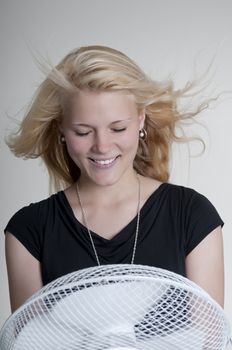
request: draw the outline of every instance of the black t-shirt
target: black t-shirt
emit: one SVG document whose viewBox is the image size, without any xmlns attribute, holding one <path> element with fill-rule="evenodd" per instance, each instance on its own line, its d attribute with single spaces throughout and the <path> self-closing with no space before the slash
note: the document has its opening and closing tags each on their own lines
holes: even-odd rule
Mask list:
<svg viewBox="0 0 232 350">
<path fill-rule="evenodd" d="M 185 258 L 212 230 L 223 223 L 217 211 L 207 198 L 192 189 L 167 183 L 163 183 L 147 200 L 141 209 L 138 240 L 134 263 L 159 267 L 178 273 L 185 276 Z M 96 265 L 96 260 L 86 227 L 76 219 L 63 190 L 46 199 L 23 208 L 12 217 L 5 229 L 14 235 L 28 250 L 32 255 L 42 263 L 42 276 L 44 285 L 63 275 L 76 270 Z M 101 264 L 110 264 L 131 263 L 137 219 L 136 217 L 112 239 L 108 240 L 92 232 L 93 239 Z"/>
</svg>

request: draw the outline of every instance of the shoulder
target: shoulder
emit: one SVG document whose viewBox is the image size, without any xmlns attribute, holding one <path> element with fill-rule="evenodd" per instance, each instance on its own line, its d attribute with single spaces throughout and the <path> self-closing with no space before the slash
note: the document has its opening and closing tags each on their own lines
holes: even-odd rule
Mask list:
<svg viewBox="0 0 232 350">
<path fill-rule="evenodd" d="M 203 194 L 191 188 L 174 184 L 166 183 L 161 186 L 162 192 L 161 196 L 164 204 L 166 202 L 166 207 L 176 225 L 178 222 L 178 228 L 179 232 L 182 232 L 181 237 L 183 238 L 185 253 L 187 255 L 209 234 L 218 227 L 225 225 L 213 203 Z"/>
<path fill-rule="evenodd" d="M 193 224 L 199 221 L 200 222 L 212 223 L 216 222 L 223 226 L 223 223 L 213 203 L 206 196 L 199 192 L 194 189 L 187 187 L 179 185 L 168 183 L 162 183 L 158 189 L 159 197 L 160 201 L 166 204 L 166 206 L 171 212 L 174 216 L 177 215 L 186 223 L 192 222 Z"/>
<path fill-rule="evenodd" d="M 163 183 L 162 185 L 164 186 L 171 196 L 172 195 L 177 195 L 183 197 L 190 198 L 197 194 L 201 194 L 192 188 L 183 186 L 171 183 Z"/>
<path fill-rule="evenodd" d="M 182 208 L 188 209 L 186 208 L 193 205 L 199 205 L 200 202 L 203 205 L 210 205 L 210 201 L 202 194 L 198 192 L 192 188 L 167 182 L 168 183 L 163 183 L 150 178 L 143 177 L 141 178 L 142 192 L 142 199 L 144 203 L 148 200 L 149 201 L 156 201 L 154 202 L 160 201 L 165 204 L 171 207 L 173 206 L 176 210 L 178 208 Z"/>
<path fill-rule="evenodd" d="M 208 198 L 207 198 L 201 193 L 192 188 L 174 184 L 170 183 L 162 183 L 161 187 L 164 193 L 168 196 L 170 200 L 172 200 L 176 202 L 180 201 L 182 203 L 188 204 L 190 205 L 196 202 L 198 203 L 201 202 L 205 202 L 209 203 L 210 202 Z"/>
<path fill-rule="evenodd" d="M 63 199 L 63 191 L 58 191 L 60 192 L 55 193 L 44 199 L 36 202 L 33 202 L 21 209 L 31 208 L 36 210 L 40 210 L 45 209 L 51 206 L 57 204 L 55 203 L 59 203 L 59 201 Z"/>
<path fill-rule="evenodd" d="M 35 224 L 37 222 L 35 221 L 40 221 L 46 214 L 61 202 L 65 199 L 64 198 L 63 190 L 52 195 L 47 198 L 37 202 L 33 202 L 23 207 L 16 211 L 14 215 L 11 218 L 7 226 L 21 223 L 22 224 L 28 223 L 32 220 Z"/>
<path fill-rule="evenodd" d="M 50 232 L 50 228 L 55 217 L 54 213 L 59 205 L 59 201 L 62 201 L 62 192 L 58 192 L 58 193 L 51 196 L 46 199 L 36 202 L 30 204 L 22 208 L 15 213 L 11 218 L 7 224 L 4 230 L 5 233 L 9 232 L 16 237 L 37 260 L 41 260 L 42 244 L 43 246 L 44 238 L 46 232 Z"/>
<path fill-rule="evenodd" d="M 187 187 L 168 183 L 166 186 L 166 189 L 169 195 L 171 201 L 175 202 L 176 205 L 180 205 L 182 209 L 185 208 L 186 215 L 192 215 L 194 214 L 201 217 L 206 214 L 212 217 L 218 217 L 218 213 L 214 205 L 208 197 L 192 188 Z"/>
<path fill-rule="evenodd" d="M 189 198 L 193 197 L 195 195 L 200 195 L 198 192 L 191 188 L 180 185 L 174 184 L 167 182 L 163 183 L 154 179 L 146 177 L 140 176 L 140 180 L 145 196 L 149 197 L 151 195 L 156 192 L 160 192 L 160 193 L 168 195 L 170 197 L 175 196 L 173 197 L 179 198 L 177 197 L 186 198 L 184 197 Z"/>
</svg>

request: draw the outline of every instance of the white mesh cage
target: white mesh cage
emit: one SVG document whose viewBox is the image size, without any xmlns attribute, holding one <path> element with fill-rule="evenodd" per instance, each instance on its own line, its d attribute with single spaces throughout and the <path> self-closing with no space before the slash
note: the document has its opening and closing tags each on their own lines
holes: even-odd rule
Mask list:
<svg viewBox="0 0 232 350">
<path fill-rule="evenodd" d="M 230 326 L 222 308 L 205 292 L 198 286 L 184 277 L 162 269 L 139 265 L 106 265 L 81 270 L 64 276 L 50 283 L 37 292 L 9 317 L 0 332 L 0 350 L 7 350 L 85 350 L 98 350 L 102 349 L 113 350 L 144 350 L 157 349 L 210 350 L 225 349 L 229 343 Z"/>
</svg>

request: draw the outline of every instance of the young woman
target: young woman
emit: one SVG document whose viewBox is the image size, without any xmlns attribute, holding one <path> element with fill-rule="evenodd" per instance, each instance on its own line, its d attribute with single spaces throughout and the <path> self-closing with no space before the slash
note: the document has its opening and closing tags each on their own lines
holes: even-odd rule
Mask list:
<svg viewBox="0 0 232 350">
<path fill-rule="evenodd" d="M 180 140 L 175 131 L 182 120 L 193 117 L 196 113 L 181 113 L 177 107 L 178 101 L 190 88 L 175 92 L 171 83 L 160 83 L 152 81 L 130 58 L 115 49 L 99 46 L 81 47 L 67 55 L 58 66 L 53 69 L 42 84 L 16 136 L 12 137 L 8 143 L 15 155 L 29 158 L 42 157 L 50 174 L 51 182 L 58 192 L 46 199 L 22 208 L 11 219 L 6 227 L 6 255 L 12 311 L 21 305 L 24 301 L 45 284 L 69 272 L 99 264 L 112 264 L 129 263 L 150 265 L 167 269 L 188 277 L 207 291 L 223 307 L 223 248 L 221 228 L 223 223 L 214 206 L 202 195 L 191 189 L 169 183 L 169 157 L 171 142 Z"/>
</svg>

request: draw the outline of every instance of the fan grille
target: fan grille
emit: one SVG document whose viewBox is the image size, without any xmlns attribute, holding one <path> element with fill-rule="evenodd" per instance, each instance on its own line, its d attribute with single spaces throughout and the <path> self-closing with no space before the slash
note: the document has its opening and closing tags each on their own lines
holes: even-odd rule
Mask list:
<svg viewBox="0 0 232 350">
<path fill-rule="evenodd" d="M 30 350 L 68 350 L 98 350 L 102 349 L 113 350 L 120 350 L 181 349 L 198 350 L 202 349 L 219 350 L 225 349 L 229 339 L 229 324 L 221 307 L 205 292 L 198 286 L 184 277 L 162 269 L 138 265 L 107 265 L 84 269 L 71 273 L 56 280 L 45 286 L 36 293 L 7 320 L 0 334 L 0 344 L 2 350 Z"/>
</svg>

